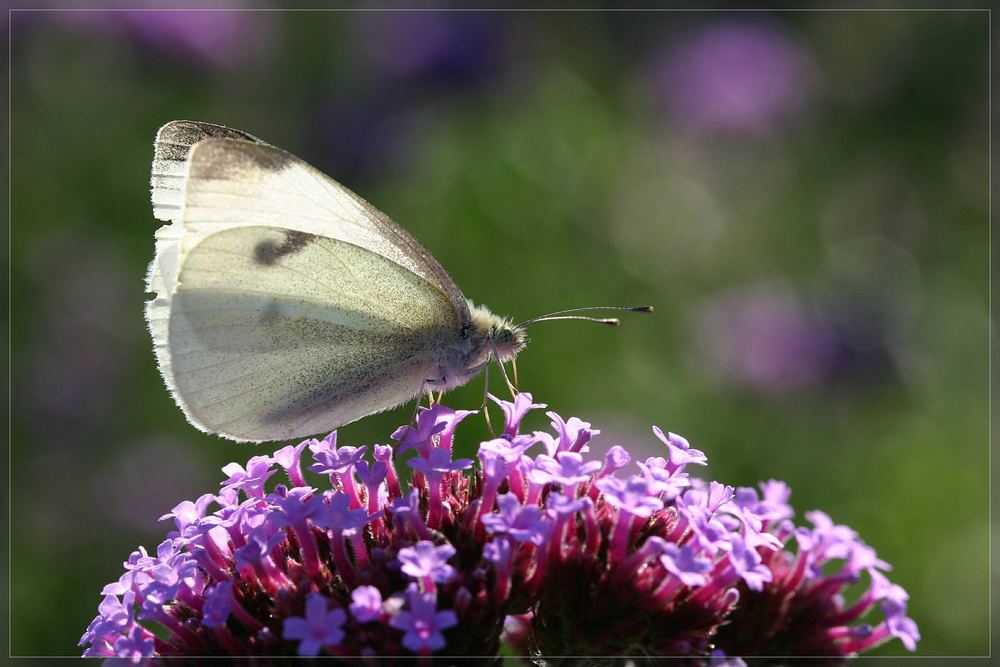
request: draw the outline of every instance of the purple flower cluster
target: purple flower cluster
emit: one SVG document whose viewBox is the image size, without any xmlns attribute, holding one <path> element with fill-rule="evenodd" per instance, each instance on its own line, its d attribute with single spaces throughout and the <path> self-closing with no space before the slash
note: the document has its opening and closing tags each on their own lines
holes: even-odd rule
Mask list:
<svg viewBox="0 0 1000 667">
<path fill-rule="evenodd" d="M 600 461 L 589 456 L 589 442 L 598 432 L 589 423 L 550 412 L 552 431 L 521 432 L 526 413 L 542 407 L 524 392 L 510 402 L 497 400 L 505 415 L 503 435 L 480 444 L 476 461 L 451 457 L 456 426 L 471 413 L 437 405 L 420 413 L 415 427 L 396 430 L 396 446 L 361 447 L 338 446 L 336 433 L 226 466 L 221 492 L 182 502 L 164 517 L 176 525 L 152 556 L 142 548 L 130 555 L 121 578 L 103 589 L 104 601 L 80 642 L 86 656 L 301 655 L 363 656 L 496 655 L 502 643 L 529 655 L 796 655 L 849 656 L 897 637 L 912 651 L 920 635 L 906 614 L 907 592 L 885 579 L 886 564 L 850 530 L 817 511 L 806 515 L 812 527 L 795 527 L 785 484 L 770 480 L 758 490 L 704 482 L 688 475 L 687 466 L 707 464 L 706 456 L 678 435 L 653 429 L 666 451 L 629 467 L 630 454 L 616 445 Z M 397 472 L 400 454 L 415 451 L 405 463 L 413 471 L 408 490 Z M 869 586 L 849 605 L 843 593 L 864 577 Z M 309 473 L 328 478 L 328 487 L 305 477 L 302 454 L 310 451 Z M 877 607 L 882 615 L 868 624 L 860 622 Z"/>
</svg>

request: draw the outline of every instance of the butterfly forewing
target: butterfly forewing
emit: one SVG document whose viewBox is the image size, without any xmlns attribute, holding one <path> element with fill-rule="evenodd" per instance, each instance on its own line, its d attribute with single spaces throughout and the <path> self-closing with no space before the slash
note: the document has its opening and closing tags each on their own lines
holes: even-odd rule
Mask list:
<svg viewBox="0 0 1000 667">
<path fill-rule="evenodd" d="M 370 250 L 426 279 L 446 294 L 458 312 L 468 314 L 468 304 L 452 279 L 427 250 L 407 232 L 365 201 L 338 183 L 287 152 L 269 145 L 229 139 L 206 139 L 192 147 L 189 158 L 183 216 L 186 236 L 192 244 L 199 235 L 223 227 L 252 224 L 277 226 L 338 239 Z"/>
</svg>

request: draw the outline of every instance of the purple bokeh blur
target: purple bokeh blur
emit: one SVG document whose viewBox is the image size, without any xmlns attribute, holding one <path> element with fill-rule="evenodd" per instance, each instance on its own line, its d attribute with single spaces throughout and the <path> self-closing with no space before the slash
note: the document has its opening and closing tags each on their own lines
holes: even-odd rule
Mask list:
<svg viewBox="0 0 1000 667">
<path fill-rule="evenodd" d="M 448 12 L 365 12 L 349 15 L 348 32 L 356 43 L 351 89 L 341 89 L 314 102 L 307 125 L 305 143 L 315 151 L 308 157 L 319 167 L 336 178 L 357 184 L 376 176 L 381 177 L 404 161 L 414 140 L 421 111 L 429 107 L 429 100 L 439 94 L 458 91 L 467 92 L 482 90 L 502 72 L 507 59 L 506 19 L 497 15 Z"/>
<path fill-rule="evenodd" d="M 679 125 L 697 134 L 724 132 L 728 134 L 769 135 L 800 112 L 809 98 L 816 84 L 816 66 L 810 56 L 777 21 L 739 18 L 720 20 L 692 33 L 666 48 L 654 61 L 652 73 L 654 93 L 667 112 Z"/>
<path fill-rule="evenodd" d="M 307 114 L 304 144 L 309 147 L 305 158 L 324 172 L 341 181 L 357 184 L 383 176 L 400 163 L 408 153 L 412 134 L 404 100 L 391 89 L 386 88 L 368 91 L 352 96 L 331 95 L 314 104 Z"/>
<path fill-rule="evenodd" d="M 226 11 L 179 11 L 134 9 L 114 12 L 100 11 L 63 12 L 58 15 L 64 22 L 84 30 L 115 34 L 123 32 L 133 38 L 143 47 L 180 59 L 221 69 L 235 68 L 247 61 L 252 61 L 273 49 L 277 35 L 270 15 L 266 12 Z"/>
<path fill-rule="evenodd" d="M 710 372 L 724 382 L 768 395 L 780 395 L 810 386 L 821 380 L 831 370 L 837 355 L 837 340 L 823 320 L 812 313 L 802 299 L 792 291 L 777 286 L 758 285 L 733 289 L 707 302 L 697 317 L 694 328 L 694 340 L 708 363 Z"/>
<path fill-rule="evenodd" d="M 179 493 L 191 497 L 209 482 L 211 472 L 185 442 L 166 434 L 151 434 L 123 443 L 121 453 L 102 469 L 102 474 L 93 476 L 88 480 L 92 486 L 90 492 L 104 512 L 105 519 L 111 524 L 125 528 L 130 532 L 149 531 L 157 518 L 173 506 Z"/>
<path fill-rule="evenodd" d="M 502 63 L 505 47 L 504 19 L 492 14 L 437 12 L 364 12 L 356 15 L 353 32 L 358 42 L 359 51 L 369 57 L 371 62 L 382 75 L 399 80 L 418 80 L 423 84 L 432 83 L 447 87 L 484 83 L 497 73 Z"/>
<path fill-rule="evenodd" d="M 67 232 L 40 240 L 26 267 L 25 279 L 33 286 L 35 297 L 31 329 L 36 345 L 29 350 L 25 364 L 32 371 L 19 401 L 18 409 L 34 416 L 37 429 L 55 442 L 70 444 L 64 436 L 68 430 L 76 431 L 75 444 L 113 414 L 120 397 L 126 363 L 122 349 L 129 347 L 127 338 L 129 309 L 128 267 L 115 252 L 81 232 Z M 59 271 L 59 280 L 53 280 L 54 270 Z"/>
</svg>

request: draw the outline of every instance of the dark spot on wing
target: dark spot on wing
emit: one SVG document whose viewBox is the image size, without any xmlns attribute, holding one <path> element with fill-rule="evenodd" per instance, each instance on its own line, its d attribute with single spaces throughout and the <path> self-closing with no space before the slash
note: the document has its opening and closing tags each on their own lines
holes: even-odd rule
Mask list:
<svg viewBox="0 0 1000 667">
<path fill-rule="evenodd" d="M 293 230 L 284 230 L 285 238 L 281 245 L 271 240 L 262 241 L 255 247 L 255 260 L 260 264 L 269 266 L 274 264 L 281 257 L 295 253 L 301 250 L 313 240 L 315 236 L 307 233 Z"/>
</svg>

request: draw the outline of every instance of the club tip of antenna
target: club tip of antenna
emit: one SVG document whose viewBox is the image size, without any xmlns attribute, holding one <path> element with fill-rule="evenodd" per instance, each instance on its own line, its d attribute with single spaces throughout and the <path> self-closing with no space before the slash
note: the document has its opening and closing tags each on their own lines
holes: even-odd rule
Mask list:
<svg viewBox="0 0 1000 667">
<path fill-rule="evenodd" d="M 628 310 L 635 312 L 651 313 L 654 312 L 654 307 L 650 305 L 646 306 L 633 307 Z"/>
<path fill-rule="evenodd" d="M 620 326 L 620 321 L 616 318 L 609 318 L 605 319 L 597 320 L 601 323 L 611 326 Z"/>
</svg>

